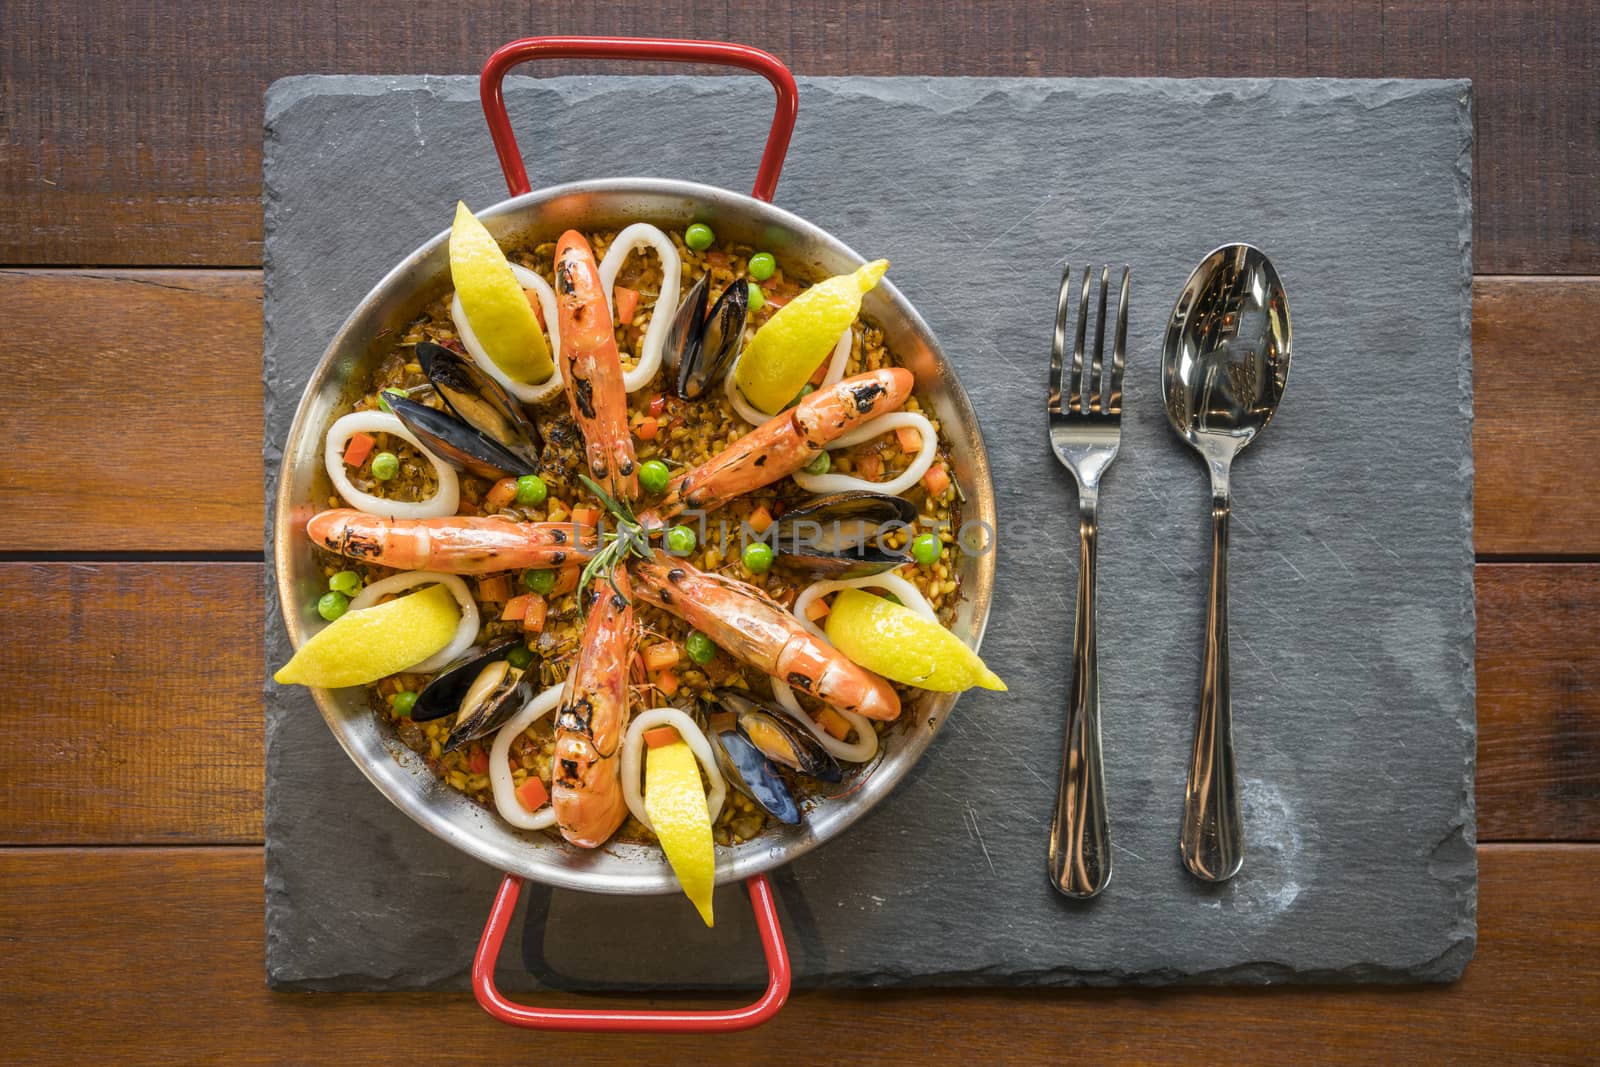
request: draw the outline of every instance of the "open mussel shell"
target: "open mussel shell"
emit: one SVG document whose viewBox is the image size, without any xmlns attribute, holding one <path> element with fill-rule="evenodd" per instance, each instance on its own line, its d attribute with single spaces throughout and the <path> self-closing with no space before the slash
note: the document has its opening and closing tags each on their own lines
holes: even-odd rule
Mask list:
<svg viewBox="0 0 1600 1067">
<path fill-rule="evenodd" d="M 887 548 L 882 536 L 895 526 L 907 530 L 907 542 L 918 514 L 917 506 L 904 498 L 860 490 L 816 497 L 804 504 L 790 509 L 774 524 L 774 548 L 778 561 L 790 570 L 799 571 L 816 578 L 837 579 L 862 577 L 884 572 L 911 562 L 911 556 L 903 550 Z"/>
<path fill-rule="evenodd" d="M 691 348 L 697 351 L 693 359 L 698 360 L 698 349 L 702 341 L 708 301 L 710 273 L 701 276 L 690 289 L 676 311 L 664 341 L 663 360 L 669 381 L 676 383 L 687 353 Z"/>
<path fill-rule="evenodd" d="M 415 353 L 423 372 L 451 412 L 472 427 L 530 463 L 535 463 L 539 455 L 540 434 L 519 403 L 496 381 L 470 360 L 451 350 L 433 342 L 423 341 L 416 344 Z"/>
<path fill-rule="evenodd" d="M 493 480 L 536 473 L 535 465 L 455 416 L 409 399 L 397 392 L 385 390 L 382 395 L 392 411 L 429 451 L 453 466 Z"/>
<path fill-rule="evenodd" d="M 801 817 L 799 808 L 782 776 L 771 761 L 758 750 L 750 741 L 734 729 L 712 733 L 714 751 L 719 768 L 728 781 L 773 817 L 786 824 L 797 824 Z"/>
<path fill-rule="evenodd" d="M 750 743 L 767 758 L 811 777 L 828 782 L 839 782 L 842 777 L 842 770 L 836 759 L 807 731 L 781 710 L 758 701 L 742 690 L 723 688 L 715 691 L 716 700 L 724 708 L 734 713 L 737 733 Z"/>
<path fill-rule="evenodd" d="M 522 643 L 515 638 L 491 645 L 475 647 L 443 671 L 419 693 L 411 715 L 414 721 L 429 721 L 453 715 L 450 732 L 442 749 L 449 752 L 500 727 L 522 708 L 532 693 L 532 681 L 526 672 L 511 665 L 507 659 L 508 652 Z"/>
<path fill-rule="evenodd" d="M 749 305 L 749 285 L 741 279 L 734 279 L 704 318 L 700 342 L 695 349 L 696 358 L 690 360 L 688 351 L 678 369 L 677 394 L 684 399 L 696 399 L 706 394 L 717 384 L 732 365 L 742 346 Z"/>
</svg>

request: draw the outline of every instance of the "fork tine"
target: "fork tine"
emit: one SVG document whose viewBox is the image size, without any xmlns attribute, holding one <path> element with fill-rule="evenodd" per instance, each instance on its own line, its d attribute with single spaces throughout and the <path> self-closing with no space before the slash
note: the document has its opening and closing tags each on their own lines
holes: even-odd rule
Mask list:
<svg viewBox="0 0 1600 1067">
<path fill-rule="evenodd" d="M 1121 415 L 1123 378 L 1125 366 L 1125 348 L 1128 318 L 1129 280 L 1129 269 L 1126 265 L 1123 270 L 1118 308 L 1116 329 L 1113 344 L 1113 360 L 1111 370 L 1110 398 L 1106 408 L 1109 413 L 1115 415 Z"/>
<path fill-rule="evenodd" d="M 1070 263 L 1064 265 L 1064 270 L 1060 286 L 1051 349 L 1049 390 L 1047 406 L 1049 414 L 1060 414 L 1062 410 L 1061 403 L 1061 388 L 1062 368 L 1066 337 L 1066 325 L 1071 275 Z"/>
<path fill-rule="evenodd" d="M 1091 276 L 1091 268 L 1086 266 L 1079 298 L 1079 309 L 1074 344 L 1069 400 L 1069 410 L 1082 414 L 1088 410 L 1084 402 L 1085 395 L 1084 368 L 1085 344 L 1089 295 Z"/>
<path fill-rule="evenodd" d="M 1103 374 L 1105 365 L 1104 360 L 1105 325 L 1109 265 L 1102 267 L 1094 333 L 1094 351 L 1092 367 L 1087 379 L 1085 411 L 1096 413 L 1105 413 L 1104 399 L 1106 390 Z"/>
</svg>

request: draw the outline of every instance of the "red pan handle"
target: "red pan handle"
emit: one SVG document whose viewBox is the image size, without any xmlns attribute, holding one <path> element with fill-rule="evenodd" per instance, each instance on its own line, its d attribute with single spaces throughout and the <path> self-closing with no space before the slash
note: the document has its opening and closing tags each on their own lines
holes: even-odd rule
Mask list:
<svg viewBox="0 0 1600 1067">
<path fill-rule="evenodd" d="M 565 36 L 527 37 L 504 45 L 490 56 L 481 73 L 480 92 L 485 115 L 511 196 L 527 194 L 531 188 L 505 105 L 502 82 L 509 69 L 528 60 L 548 58 L 627 59 L 716 64 L 737 67 L 764 75 L 777 93 L 776 108 L 752 194 L 757 199 L 772 201 L 797 114 L 798 100 L 796 83 L 790 71 L 773 55 L 752 47 L 728 43 L 692 40 Z"/>
<path fill-rule="evenodd" d="M 755 1002 L 740 1008 L 704 1011 L 542 1009 L 510 1001 L 495 987 L 494 970 L 522 888 L 522 878 L 508 874 L 503 878 L 473 961 L 472 984 L 478 1003 L 492 1016 L 503 1023 L 530 1029 L 589 1032 L 636 1032 L 681 1033 L 729 1032 L 752 1028 L 769 1020 L 784 1005 L 790 989 L 791 971 L 771 888 L 765 875 L 756 875 L 746 881 L 769 971 L 769 982 L 765 993 Z"/>
</svg>

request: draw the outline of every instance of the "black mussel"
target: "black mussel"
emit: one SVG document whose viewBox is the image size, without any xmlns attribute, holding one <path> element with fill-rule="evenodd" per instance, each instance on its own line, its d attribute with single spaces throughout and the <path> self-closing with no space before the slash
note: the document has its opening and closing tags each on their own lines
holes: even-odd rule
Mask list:
<svg viewBox="0 0 1600 1067">
<path fill-rule="evenodd" d="M 502 385 L 475 363 L 451 350 L 431 342 L 423 341 L 416 344 L 415 351 L 421 368 L 449 410 L 469 425 L 531 463 L 537 463 L 540 441 L 538 430 L 518 401 L 509 394 Z"/>
<path fill-rule="evenodd" d="M 532 679 L 525 671 L 514 666 L 507 659 L 508 653 L 523 642 L 515 638 L 491 645 L 476 647 L 445 669 L 418 694 L 411 716 L 414 721 L 429 721 L 454 715 L 443 751 L 449 752 L 498 728 L 522 708 L 532 693 Z"/>
<path fill-rule="evenodd" d="M 664 358 L 676 395 L 684 399 L 696 399 L 705 395 L 726 373 L 739 353 L 748 316 L 749 285 L 741 279 L 734 279 L 708 311 L 709 275 L 703 275 L 691 289 L 676 313 L 666 339 Z"/>
<path fill-rule="evenodd" d="M 425 448 L 453 466 L 493 480 L 536 473 L 535 465 L 455 416 L 409 399 L 397 392 L 385 390 L 382 396 L 392 411 Z"/>
<path fill-rule="evenodd" d="M 800 811 L 783 778 L 774 765 L 747 739 L 734 729 L 712 733 L 713 747 L 718 765 L 728 782 L 779 821 L 790 825 L 800 823 Z"/>
<path fill-rule="evenodd" d="M 817 497 L 785 512 L 774 525 L 774 548 L 778 561 L 787 568 L 819 578 L 836 579 L 861 577 L 881 573 L 911 562 L 912 557 L 902 549 L 890 549 L 884 542 L 884 535 L 897 527 L 905 531 L 908 544 L 918 513 L 917 505 L 900 497 L 859 490 Z"/>
<path fill-rule="evenodd" d="M 842 777 L 842 769 L 836 760 L 813 735 L 780 708 L 764 704 L 742 690 L 722 687 L 714 692 L 718 702 L 724 708 L 734 713 L 737 732 L 758 749 L 766 758 L 821 781 L 838 782 Z"/>
</svg>

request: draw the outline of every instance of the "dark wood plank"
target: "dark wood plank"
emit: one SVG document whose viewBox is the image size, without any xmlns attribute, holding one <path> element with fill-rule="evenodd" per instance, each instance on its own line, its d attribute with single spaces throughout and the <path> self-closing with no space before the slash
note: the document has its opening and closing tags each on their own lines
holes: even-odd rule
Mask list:
<svg viewBox="0 0 1600 1067">
<path fill-rule="evenodd" d="M 1053 1062 L 1068 1045 L 1075 1058 L 1292 1063 L 1337 1058 L 1352 1062 L 1431 1062 L 1509 1057 L 1516 1062 L 1580 1061 L 1593 1053 L 1593 1020 L 1600 1009 L 1600 921 L 1596 916 L 1600 846 L 1489 846 L 1482 848 L 1478 956 L 1452 987 L 1167 991 L 931 991 L 900 993 L 797 993 L 775 1021 L 756 1031 L 710 1038 L 538 1034 L 502 1028 L 463 994 L 277 995 L 264 988 L 260 853 L 252 849 L 32 850 L 0 852 L 0 930 L 0 1004 L 8 1021 L 8 1044 L 35 1062 L 369 1062 L 391 1058 L 422 1064 L 498 1059 L 605 1065 L 677 1057 L 733 1063 L 783 1062 L 801 1053 L 808 1063 L 927 1063 L 932 1049 L 940 1063 Z M 545 1003 L 576 1006 L 596 1001 L 553 995 Z M 464 908 L 487 911 L 486 901 L 462 901 Z"/>
<path fill-rule="evenodd" d="M 7 618 L 31 620 L 27 640 L 0 642 L 0 691 L 28 714 L 11 717 L 12 743 L 0 747 L 0 844 L 255 842 L 261 840 L 261 567 L 253 564 L 0 564 L 0 609 Z M 1600 565 L 1479 565 L 1479 834 L 1483 840 L 1600 840 L 1600 573 Z"/>
<path fill-rule="evenodd" d="M 514 0 L 492 0 L 471 9 L 383 0 L 348 6 L 325 0 L 291 6 L 229 0 L 197 20 L 158 0 L 12 0 L 0 8 L 0 100 L 7 101 L 0 157 L 0 262 L 53 264 L 253 265 L 260 257 L 261 94 L 272 79 L 301 72 L 475 74 L 490 51 L 512 37 L 539 32 L 703 37 L 743 41 L 769 48 L 803 74 L 1294 76 L 1470 77 L 1475 81 L 1477 269 L 1511 273 L 1600 272 L 1600 79 L 1595 78 L 1600 9 L 1584 0 L 1465 0 L 1444 4 L 1405 0 L 1370 6 L 1335 0 L 1179 0 L 1159 5 L 1130 0 L 1085 5 L 919 1 L 887 6 L 868 0 L 831 0 L 818 4 L 718 5 L 676 0 L 645 4 L 606 0 L 563 8 L 558 19 Z M 550 64 L 547 73 L 657 69 Z"/>
<path fill-rule="evenodd" d="M 1475 280 L 1473 315 L 1474 384 L 1475 538 L 1479 553 L 1600 555 L 1600 421 L 1600 354 L 1591 338 L 1600 320 L 1600 278 L 1527 278 L 1481 277 Z"/>
<path fill-rule="evenodd" d="M 248 842 L 262 838 L 261 790 L 263 781 L 261 617 L 263 568 L 257 564 L 9 564 L 0 564 L 0 614 L 11 621 L 0 647 L 0 687 L 11 708 L 12 739 L 0 763 L 0 841 L 7 843 Z"/>
<path fill-rule="evenodd" d="M 0 546 L 11 551 L 225 550 L 258 549 L 262 542 L 261 279 L 258 271 L 0 271 L 0 305 L 6 308 L 12 359 L 21 361 L 6 404 L 6 448 L 0 451 Z"/>
<path fill-rule="evenodd" d="M 25 428 L 0 455 L 0 545 L 13 550 L 255 550 L 261 545 L 260 277 L 258 272 L 0 270 L 0 299 L 21 342 L 24 371 L 13 387 L 10 424 Z M 1476 538 L 1481 553 L 1519 555 L 1600 555 L 1600 423 L 1591 414 L 1600 404 L 1600 373 L 1588 335 L 1600 317 L 1600 278 L 1539 279 L 1482 277 L 1474 295 Z M 118 420 L 116 463 L 80 443 L 95 438 L 110 410 Z M 92 315 L 62 312 L 92 305 Z"/>
<path fill-rule="evenodd" d="M 1600 841 L 1600 566 L 1590 565 L 1480 565 L 1477 570 L 1478 643 L 1477 666 L 1479 722 L 1478 831 L 1480 840 L 1534 837 Z"/>
</svg>

